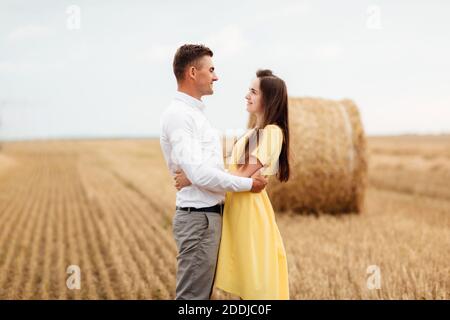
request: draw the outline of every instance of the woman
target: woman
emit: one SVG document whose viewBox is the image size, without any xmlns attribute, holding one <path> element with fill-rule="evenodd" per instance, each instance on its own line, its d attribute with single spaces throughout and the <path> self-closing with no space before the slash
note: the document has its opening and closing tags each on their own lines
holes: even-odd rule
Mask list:
<svg viewBox="0 0 450 320">
<path fill-rule="evenodd" d="M 286 255 L 282 239 L 276 223 L 274 212 L 269 197 L 264 189 L 261 193 L 241 192 L 237 193 L 227 192 L 223 215 L 222 234 L 214 286 L 243 299 L 289 299 L 288 274 Z M 279 180 L 284 182 L 289 179 L 289 154 L 288 99 L 286 86 L 283 80 L 273 75 L 270 70 L 261 70 L 256 73 L 257 77 L 253 81 L 246 97 L 247 103 L 247 110 L 256 122 L 250 125 L 250 130 L 235 143 L 232 153 L 232 162 L 229 168 L 230 173 L 235 175 L 249 177 L 260 171 L 264 176 L 276 175 Z M 177 189 L 191 184 L 182 171 L 176 178 Z"/>
</svg>

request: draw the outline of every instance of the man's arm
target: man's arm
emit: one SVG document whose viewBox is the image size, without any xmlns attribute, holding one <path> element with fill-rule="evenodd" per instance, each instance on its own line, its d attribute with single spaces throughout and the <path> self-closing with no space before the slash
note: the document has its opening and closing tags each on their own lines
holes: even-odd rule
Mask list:
<svg viewBox="0 0 450 320">
<path fill-rule="evenodd" d="M 203 163 L 201 154 L 202 150 L 200 140 L 194 136 L 194 119 L 190 119 L 190 115 L 179 113 L 171 115 L 170 120 L 166 120 L 163 125 L 171 143 L 172 147 L 171 161 L 175 163 L 183 170 L 190 181 L 194 184 L 199 187 L 218 192 L 229 191 L 237 192 L 244 191 L 250 191 L 254 183 L 251 178 L 241 177 L 232 175 Z"/>
</svg>

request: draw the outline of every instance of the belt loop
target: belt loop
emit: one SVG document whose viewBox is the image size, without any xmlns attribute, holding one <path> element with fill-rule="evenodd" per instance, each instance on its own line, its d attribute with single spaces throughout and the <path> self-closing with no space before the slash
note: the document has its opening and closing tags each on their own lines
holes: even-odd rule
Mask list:
<svg viewBox="0 0 450 320">
<path fill-rule="evenodd" d="M 189 207 L 187 211 L 189 212 L 187 213 L 191 213 L 191 208 Z"/>
</svg>

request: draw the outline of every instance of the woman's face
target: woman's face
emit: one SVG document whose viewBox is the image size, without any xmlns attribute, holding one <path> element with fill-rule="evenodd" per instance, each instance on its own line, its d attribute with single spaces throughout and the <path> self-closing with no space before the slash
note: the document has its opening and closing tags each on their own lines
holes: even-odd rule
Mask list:
<svg viewBox="0 0 450 320">
<path fill-rule="evenodd" d="M 250 86 L 249 91 L 245 97 L 247 101 L 247 110 L 249 113 L 256 114 L 262 114 L 264 110 L 263 111 L 262 100 L 262 95 L 260 89 L 259 82 L 260 82 L 259 78 L 255 78 L 251 83 Z"/>
</svg>

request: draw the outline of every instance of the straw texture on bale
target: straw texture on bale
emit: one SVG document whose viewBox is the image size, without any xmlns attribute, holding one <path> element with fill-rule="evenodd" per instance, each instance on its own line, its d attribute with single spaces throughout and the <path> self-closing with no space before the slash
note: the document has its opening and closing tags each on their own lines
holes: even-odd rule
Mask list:
<svg viewBox="0 0 450 320">
<path fill-rule="evenodd" d="M 353 101 L 347 99 L 336 101 L 317 98 L 289 98 L 290 154 L 291 177 L 287 183 L 280 183 L 275 177 L 271 177 L 267 190 L 273 206 L 276 211 L 313 212 L 343 213 L 350 212 L 360 213 L 363 209 L 367 174 L 366 140 L 358 108 Z M 253 124 L 255 119 L 249 118 L 249 127 Z"/>
</svg>

